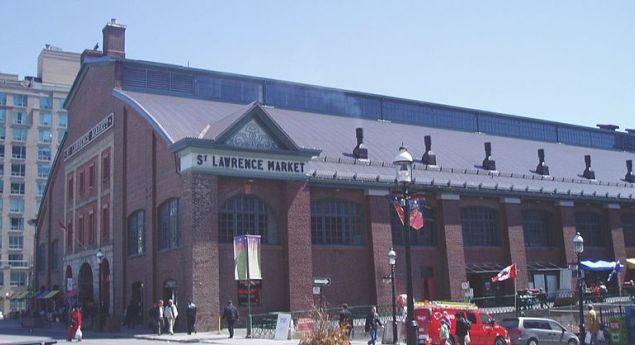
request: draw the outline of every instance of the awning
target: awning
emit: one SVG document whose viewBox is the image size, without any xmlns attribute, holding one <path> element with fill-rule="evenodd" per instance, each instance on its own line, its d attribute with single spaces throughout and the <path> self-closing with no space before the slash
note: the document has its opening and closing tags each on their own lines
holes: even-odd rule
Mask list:
<svg viewBox="0 0 635 345">
<path fill-rule="evenodd" d="M 527 270 L 530 271 L 553 271 L 557 270 L 568 269 L 568 267 L 562 267 L 554 263 L 549 262 L 547 263 L 541 263 L 535 262 L 533 263 L 527 263 Z"/>
<path fill-rule="evenodd" d="M 630 269 L 635 269 L 635 258 L 628 258 L 626 259 L 627 267 Z"/>
<path fill-rule="evenodd" d="M 43 297 L 40 298 L 42 299 L 48 299 L 56 296 L 59 292 L 59 290 L 53 290 L 48 293 L 48 294 Z"/>
<path fill-rule="evenodd" d="M 507 267 L 505 265 L 492 263 L 474 263 L 470 264 L 466 264 L 466 274 L 491 273 L 496 274 L 500 272 L 503 268 Z"/>
<path fill-rule="evenodd" d="M 78 289 L 74 289 L 69 291 L 68 290 L 65 294 L 66 299 L 67 298 L 71 298 L 76 296 L 78 293 Z"/>
<path fill-rule="evenodd" d="M 48 290 L 44 290 L 38 293 L 34 296 L 33 295 L 33 299 L 41 299 L 50 292 Z"/>
<path fill-rule="evenodd" d="M 595 261 L 587 261 L 581 261 L 581 269 L 588 271 L 612 271 L 619 272 L 624 266 L 617 261 L 605 261 L 601 260 Z"/>
<path fill-rule="evenodd" d="M 24 291 L 19 293 L 18 293 L 11 297 L 11 299 L 16 300 L 24 299 L 30 296 L 30 291 Z"/>
</svg>

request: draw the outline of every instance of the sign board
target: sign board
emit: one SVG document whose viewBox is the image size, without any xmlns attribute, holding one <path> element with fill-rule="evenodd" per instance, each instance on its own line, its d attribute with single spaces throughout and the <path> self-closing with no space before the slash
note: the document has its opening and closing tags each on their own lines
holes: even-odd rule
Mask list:
<svg viewBox="0 0 635 345">
<path fill-rule="evenodd" d="M 329 286 L 331 283 L 331 279 L 327 277 L 314 277 L 313 280 L 313 285 L 316 286 Z"/>
<path fill-rule="evenodd" d="M 180 157 L 180 167 L 181 171 L 186 171 L 190 169 L 194 169 L 223 174 L 242 174 L 248 176 L 269 176 L 305 178 L 307 174 L 308 158 L 293 156 L 283 156 L 279 155 L 274 158 L 269 155 L 256 152 L 240 152 L 224 150 L 213 150 L 215 151 L 197 152 L 188 152 Z"/>
<path fill-rule="evenodd" d="M 321 287 L 319 286 L 314 286 L 313 289 L 313 294 L 315 295 L 319 295 L 321 292 Z"/>
<path fill-rule="evenodd" d="M 247 306 L 250 298 L 251 306 L 260 306 L 261 302 L 262 280 L 251 280 L 251 290 L 249 289 L 249 285 L 247 280 L 238 281 L 238 306 Z M 251 296 L 248 295 L 251 294 Z"/>
<path fill-rule="evenodd" d="M 283 313 L 279 313 L 278 315 L 275 334 L 274 340 L 288 340 L 289 334 L 289 329 L 291 322 L 291 314 Z"/>
<path fill-rule="evenodd" d="M 70 145 L 64 150 L 64 160 L 68 159 L 87 146 L 96 139 L 108 130 L 113 127 L 114 121 L 114 113 L 111 113 L 108 115 L 87 132 Z"/>
</svg>

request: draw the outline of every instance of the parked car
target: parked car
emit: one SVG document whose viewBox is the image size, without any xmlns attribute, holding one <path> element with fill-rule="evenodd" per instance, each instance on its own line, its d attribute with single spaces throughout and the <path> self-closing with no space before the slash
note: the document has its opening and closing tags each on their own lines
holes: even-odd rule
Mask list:
<svg viewBox="0 0 635 345">
<path fill-rule="evenodd" d="M 577 336 L 568 330 L 555 320 L 544 318 L 519 317 L 515 318 L 507 318 L 502 320 L 502 325 L 507 329 L 509 337 L 513 345 L 523 345 L 556 344 L 575 345 L 579 344 L 579 340 Z"/>
<path fill-rule="evenodd" d="M 419 341 L 436 345 L 440 343 L 439 331 L 440 327 L 440 320 L 444 312 L 447 312 L 451 321 L 450 334 L 448 341 L 451 345 L 458 344 L 458 340 L 454 337 L 456 330 L 456 321 L 455 316 L 457 312 L 461 312 L 465 314 L 472 325 L 470 331 L 471 345 L 508 345 L 510 342 L 506 329 L 500 325 L 496 324 L 495 320 L 487 313 L 477 308 L 474 304 L 449 302 L 416 303 L 414 316 L 419 328 Z"/>
</svg>

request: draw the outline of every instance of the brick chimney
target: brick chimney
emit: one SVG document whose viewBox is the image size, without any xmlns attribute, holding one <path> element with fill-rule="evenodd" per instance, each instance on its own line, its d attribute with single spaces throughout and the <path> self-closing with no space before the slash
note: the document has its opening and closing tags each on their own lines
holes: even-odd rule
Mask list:
<svg viewBox="0 0 635 345">
<path fill-rule="evenodd" d="M 125 32 L 126 26 L 117 22 L 115 18 L 112 18 L 110 22 L 106 24 L 102 31 L 103 33 L 103 54 L 107 56 L 111 56 L 117 58 L 125 58 Z"/>
<path fill-rule="evenodd" d="M 482 165 L 483 169 L 493 171 L 497 170 L 496 169 L 496 165 L 495 160 L 492 159 L 491 150 L 491 144 L 490 142 L 486 142 L 484 143 L 485 153 L 485 158 L 482 163 Z"/>
<path fill-rule="evenodd" d="M 368 159 L 368 151 L 367 147 L 363 144 L 363 128 L 356 128 L 356 134 L 357 144 L 353 151 L 353 156 L 357 159 Z"/>
</svg>

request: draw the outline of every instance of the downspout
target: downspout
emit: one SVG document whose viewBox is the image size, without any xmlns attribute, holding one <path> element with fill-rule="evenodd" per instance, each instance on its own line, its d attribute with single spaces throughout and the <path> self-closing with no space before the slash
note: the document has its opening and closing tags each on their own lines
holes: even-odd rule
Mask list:
<svg viewBox="0 0 635 345">
<path fill-rule="evenodd" d="M 156 181 L 157 173 L 156 140 L 156 136 L 154 132 L 152 134 L 151 155 L 152 159 L 151 166 L 151 207 L 152 205 L 151 213 L 153 237 L 152 246 L 152 278 L 153 282 L 152 286 L 153 292 L 153 302 L 159 299 L 157 292 L 157 283 L 158 279 L 157 274 L 157 262 L 158 242 L 159 238 L 158 233 L 158 225 L 156 208 L 156 189 L 157 185 Z"/>
</svg>

